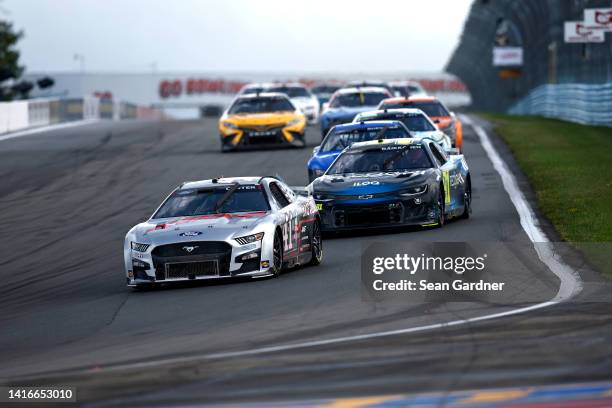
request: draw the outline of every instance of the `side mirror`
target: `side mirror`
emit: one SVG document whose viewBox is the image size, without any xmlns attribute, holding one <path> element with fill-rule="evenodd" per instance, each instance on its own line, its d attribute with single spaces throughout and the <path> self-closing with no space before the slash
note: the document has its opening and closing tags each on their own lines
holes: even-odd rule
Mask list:
<svg viewBox="0 0 612 408">
<path fill-rule="evenodd" d="M 314 154 L 312 155 L 316 155 L 320 150 L 320 144 L 319 146 L 315 146 L 313 149 L 312 153 Z"/>
</svg>

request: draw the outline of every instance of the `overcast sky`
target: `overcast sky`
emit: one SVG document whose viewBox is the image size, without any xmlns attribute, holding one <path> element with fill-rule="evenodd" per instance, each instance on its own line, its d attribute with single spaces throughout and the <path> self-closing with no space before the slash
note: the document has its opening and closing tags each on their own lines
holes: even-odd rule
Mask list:
<svg viewBox="0 0 612 408">
<path fill-rule="evenodd" d="M 79 69 L 79 62 L 74 59 L 74 53 L 84 55 L 86 71 L 113 71 L 150 72 L 155 63 L 158 71 L 230 71 L 327 72 L 441 71 L 457 42 L 472 0 L 399 0 L 395 1 L 317 0 L 2 0 L 3 18 L 13 21 L 16 27 L 24 30 L 25 36 L 20 45 L 22 61 L 29 71 L 74 71 Z"/>
</svg>

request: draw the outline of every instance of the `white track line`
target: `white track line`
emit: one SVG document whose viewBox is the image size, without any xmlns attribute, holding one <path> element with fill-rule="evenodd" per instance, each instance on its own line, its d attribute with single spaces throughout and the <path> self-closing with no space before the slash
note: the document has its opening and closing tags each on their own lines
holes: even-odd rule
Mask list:
<svg viewBox="0 0 612 408">
<path fill-rule="evenodd" d="M 115 365 L 97 369 L 101 372 L 107 372 L 145 368 L 168 364 L 190 363 L 207 360 L 223 358 L 255 355 L 283 351 L 330 345 L 414 333 L 459 326 L 521 314 L 555 305 L 576 295 L 582 290 L 582 284 L 579 275 L 555 255 L 550 242 L 539 226 L 534 212 L 518 187 L 516 180 L 493 146 L 485 130 L 472 121 L 469 117 L 462 115 L 462 121 L 473 128 L 479 138 L 482 145 L 494 168 L 501 176 L 503 185 L 516 209 L 519 215 L 521 225 L 534 245 L 539 257 L 561 281 L 559 290 L 555 297 L 548 301 L 529 306 L 481 316 L 422 326 L 321 340 L 258 348 L 249 350 L 170 358 L 141 362 Z M 80 370 L 77 372 L 91 372 L 91 370 Z"/>
<path fill-rule="evenodd" d="M 97 122 L 97 119 L 90 119 L 86 120 L 81 120 L 77 121 L 45 126 L 38 127 L 26 129 L 19 131 L 9 133 L 4 135 L 0 135 L 0 141 L 2 141 L 20 137 L 25 136 L 37 134 L 50 131 L 59 130 L 80 126 Z"/>
</svg>

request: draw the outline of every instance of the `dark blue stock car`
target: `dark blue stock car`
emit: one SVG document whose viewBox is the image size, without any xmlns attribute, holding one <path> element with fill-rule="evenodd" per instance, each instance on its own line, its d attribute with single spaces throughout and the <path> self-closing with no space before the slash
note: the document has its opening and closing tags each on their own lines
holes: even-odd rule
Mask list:
<svg viewBox="0 0 612 408">
<path fill-rule="evenodd" d="M 471 211 L 471 182 L 469 170 L 463 155 L 447 155 L 435 142 L 425 139 L 393 139 L 356 143 L 344 149 L 324 175 L 314 180 L 308 187 L 308 192 L 313 195 L 321 218 L 323 230 L 327 231 L 412 225 L 427 227 L 442 226 L 447 219 L 456 217 L 469 218 Z"/>
<path fill-rule="evenodd" d="M 353 143 L 381 139 L 407 138 L 411 136 L 410 132 L 406 126 L 401 122 L 396 120 L 381 120 L 379 121 L 373 121 L 343 124 L 333 127 L 324 138 L 320 146 L 317 146 L 313 151 L 313 155 L 308 162 L 307 166 L 309 179 L 311 182 L 316 178 L 324 174 L 324 173 L 342 151 Z"/>
</svg>

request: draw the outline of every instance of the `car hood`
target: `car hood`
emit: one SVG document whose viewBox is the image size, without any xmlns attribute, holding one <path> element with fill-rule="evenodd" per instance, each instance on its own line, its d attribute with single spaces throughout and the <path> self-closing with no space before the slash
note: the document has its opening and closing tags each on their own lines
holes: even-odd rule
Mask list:
<svg viewBox="0 0 612 408">
<path fill-rule="evenodd" d="M 340 150 L 336 150 L 338 151 L 319 152 L 309 160 L 308 164 L 308 168 L 313 169 L 318 169 L 327 170 L 327 169 L 341 152 Z"/>
<path fill-rule="evenodd" d="M 222 214 L 214 214 L 198 216 L 169 218 L 150 220 L 136 225 L 130 232 L 140 243 L 149 243 L 157 245 L 169 243 L 208 240 L 221 241 L 230 239 L 236 236 L 249 235 L 260 224 L 270 219 L 271 212 L 257 212 Z"/>
<path fill-rule="evenodd" d="M 239 126 L 258 125 L 284 124 L 296 118 L 296 112 L 279 112 L 277 113 L 270 113 L 248 114 L 243 115 L 241 114 L 228 116 L 226 120 Z"/>
<path fill-rule="evenodd" d="M 372 110 L 376 108 L 375 106 L 362 106 L 358 107 L 351 107 L 329 108 L 324 113 L 325 116 L 334 117 L 354 116 L 359 113 Z"/>
<path fill-rule="evenodd" d="M 439 143 L 443 140 L 445 136 L 444 133 L 439 130 L 436 130 L 432 131 L 411 131 L 412 137 L 419 139 L 423 139 L 428 138 L 433 140 Z"/>
<path fill-rule="evenodd" d="M 294 97 L 296 98 L 291 98 L 291 101 L 295 104 L 299 106 L 307 106 L 314 105 L 318 103 L 317 101 L 310 97 Z"/>
<path fill-rule="evenodd" d="M 312 186 L 313 193 L 331 193 L 339 195 L 372 194 L 391 192 L 410 186 L 423 184 L 428 182 L 432 177 L 436 177 L 435 169 L 427 169 L 425 170 L 395 172 L 379 172 L 339 175 L 325 175 L 313 181 Z"/>
</svg>

